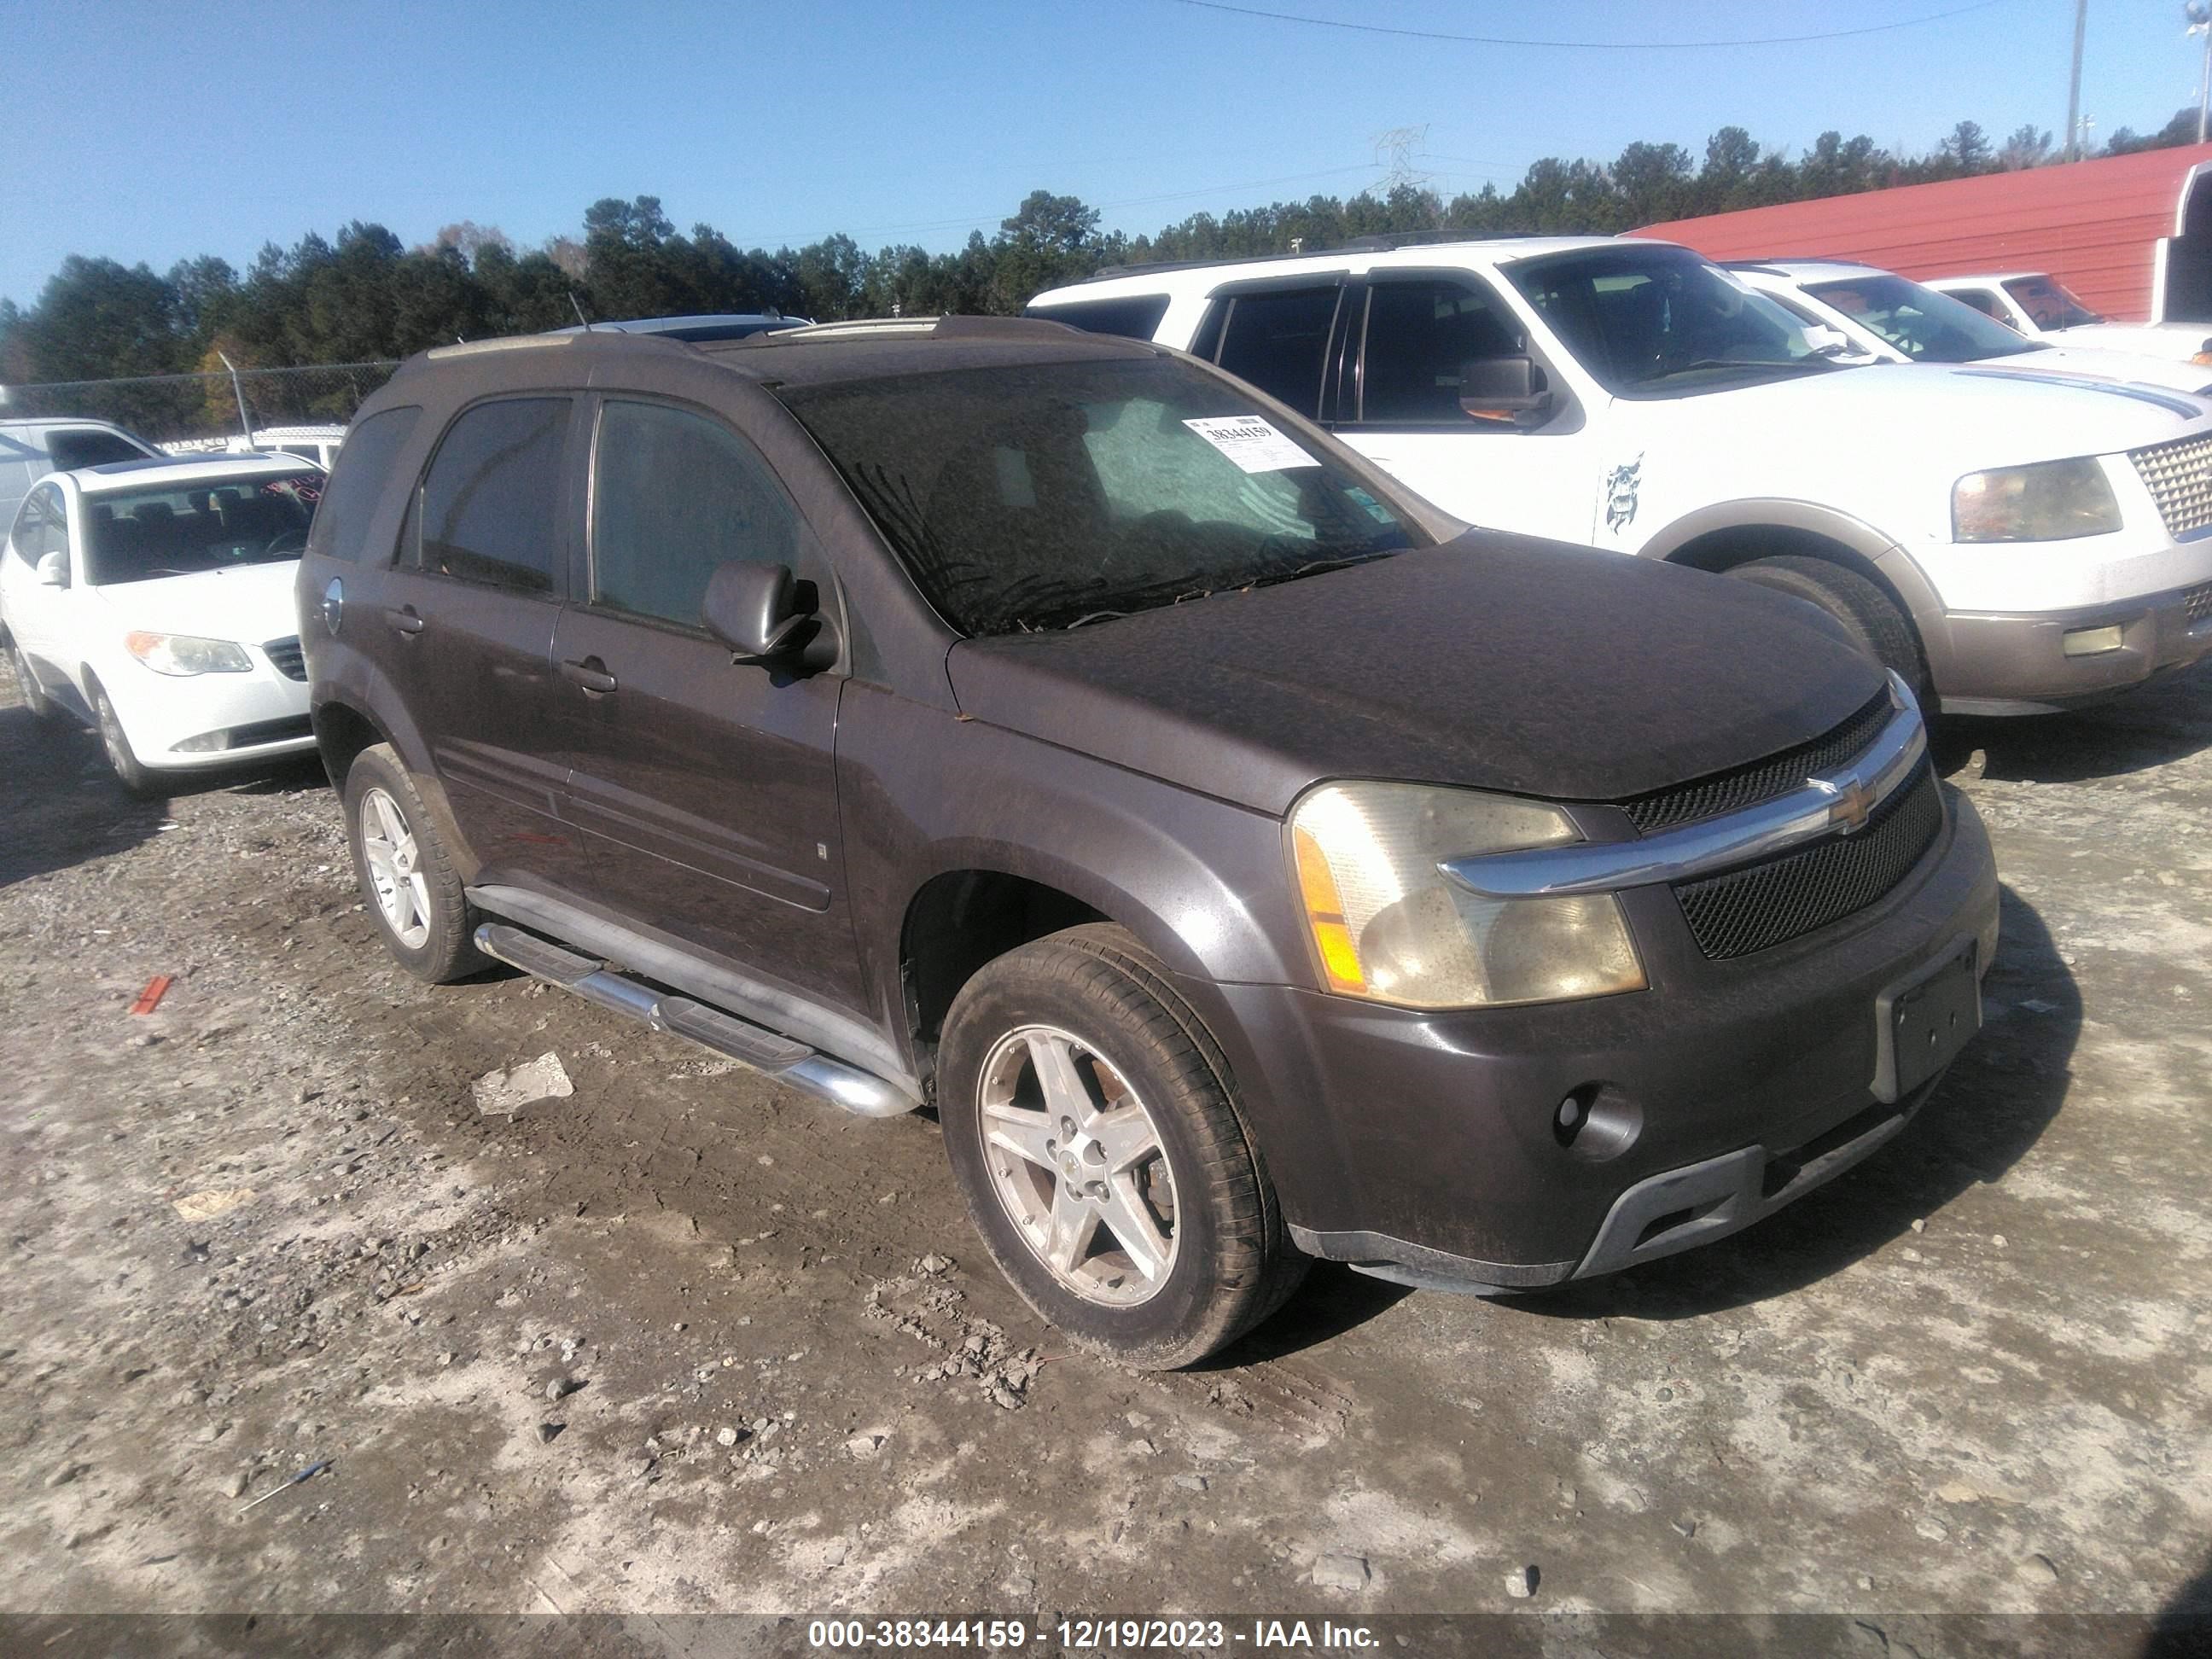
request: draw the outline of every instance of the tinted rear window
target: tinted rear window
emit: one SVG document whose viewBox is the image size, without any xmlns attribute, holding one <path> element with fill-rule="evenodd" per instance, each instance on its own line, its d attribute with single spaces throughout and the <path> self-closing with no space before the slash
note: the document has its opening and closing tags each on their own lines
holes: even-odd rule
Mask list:
<svg viewBox="0 0 2212 1659">
<path fill-rule="evenodd" d="M 1340 291 L 1333 283 L 1326 287 L 1237 295 L 1231 303 L 1218 359 L 1220 366 L 1310 417 L 1317 415 L 1324 356 Z"/>
<path fill-rule="evenodd" d="M 48 435 L 48 449 L 56 471 L 70 471 L 116 462 L 146 459 L 147 451 L 117 434 L 96 430 L 56 431 Z"/>
<path fill-rule="evenodd" d="M 1139 295 L 1030 307 L 1024 314 L 1044 320 L 1057 322 L 1087 331 L 1151 341 L 1170 304 L 1166 295 Z"/>
<path fill-rule="evenodd" d="M 412 434 L 422 411 L 418 406 L 404 406 L 385 410 L 352 428 L 331 474 L 319 514 L 316 552 L 353 563 L 362 561 L 369 523 L 385 492 L 398 453 Z"/>
<path fill-rule="evenodd" d="M 421 507 L 420 563 L 424 569 L 462 579 L 537 592 L 552 591 L 558 559 L 556 528 L 560 467 L 570 406 L 567 398 L 517 398 L 480 404 L 465 412 L 447 432 L 425 478 Z"/>
</svg>

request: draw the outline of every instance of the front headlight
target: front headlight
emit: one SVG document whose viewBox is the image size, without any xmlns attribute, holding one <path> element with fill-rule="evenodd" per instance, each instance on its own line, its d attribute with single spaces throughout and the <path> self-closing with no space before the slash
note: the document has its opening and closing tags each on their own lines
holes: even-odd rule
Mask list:
<svg viewBox="0 0 2212 1659">
<path fill-rule="evenodd" d="M 1961 542 L 2051 541 L 2108 533 L 2123 528 L 2117 501 L 2101 465 L 2092 457 L 2079 458 L 1969 474 L 1957 481 L 1952 498 L 1954 539 Z"/>
<path fill-rule="evenodd" d="M 234 642 L 194 636 L 137 631 L 126 635 L 125 643 L 131 653 L 152 671 L 168 676 L 185 677 L 211 673 L 249 672 L 253 665 L 242 647 Z"/>
<path fill-rule="evenodd" d="M 1647 982 L 1616 900 L 1608 895 L 1503 900 L 1476 895 L 1439 869 L 1442 860 L 1563 844 L 1581 839 L 1571 821 L 1555 807 L 1474 791 L 1382 782 L 1345 782 L 1321 785 L 1301 798 L 1289 818 L 1292 854 L 1309 931 L 1323 983 L 1329 991 L 1407 1007 L 1449 1008 L 1562 1000 L 1641 989 Z"/>
</svg>

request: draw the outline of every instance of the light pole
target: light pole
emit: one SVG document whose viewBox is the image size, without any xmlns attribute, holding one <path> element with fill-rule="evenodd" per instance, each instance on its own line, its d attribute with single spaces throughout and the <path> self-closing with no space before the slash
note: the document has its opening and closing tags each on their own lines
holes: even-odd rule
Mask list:
<svg viewBox="0 0 2212 1659">
<path fill-rule="evenodd" d="M 2064 157 L 2069 161 L 2080 159 L 2080 93 L 2087 0 L 2076 0 Z"/>
<path fill-rule="evenodd" d="M 2184 8 L 2187 26 L 2185 36 L 2203 35 L 2205 44 L 2200 75 L 2200 88 L 2197 142 L 2201 144 L 2207 141 L 2208 108 L 2212 108 L 2212 7 L 2203 0 L 2188 0 Z"/>
</svg>

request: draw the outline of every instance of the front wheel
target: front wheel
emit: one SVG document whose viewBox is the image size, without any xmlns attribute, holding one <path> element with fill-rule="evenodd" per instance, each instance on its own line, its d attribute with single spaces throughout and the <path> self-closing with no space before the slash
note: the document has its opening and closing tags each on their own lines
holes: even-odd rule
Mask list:
<svg viewBox="0 0 2212 1659">
<path fill-rule="evenodd" d="M 1900 676 L 1926 706 L 1932 707 L 1930 682 L 1917 635 L 1909 620 L 1880 586 L 1853 570 L 1826 559 L 1801 556 L 1778 556 L 1753 560 L 1729 569 L 1729 574 L 1812 603 L 1838 622 L 1863 653 Z"/>
<path fill-rule="evenodd" d="M 1032 942 L 988 963 L 962 990 L 947 1018 L 939 1056 L 939 1107 L 950 1158 L 970 1214 L 996 1264 L 1033 1308 L 1078 1344 L 1134 1366 L 1165 1369 L 1194 1363 L 1273 1313 L 1302 1279 L 1306 1261 L 1288 1243 L 1273 1191 L 1235 1105 L 1226 1062 L 1194 1013 L 1176 996 L 1158 964 L 1121 928 L 1091 924 Z"/>
<path fill-rule="evenodd" d="M 161 778 L 139 761 L 105 688 L 94 682 L 91 686 L 93 708 L 102 748 L 112 770 L 127 792 L 139 798 L 153 798 L 166 793 Z"/>
<path fill-rule="evenodd" d="M 57 712 L 56 706 L 43 687 L 29 659 L 18 642 L 10 640 L 9 647 L 10 665 L 20 693 L 29 713 L 39 720 L 51 720 Z"/>
</svg>

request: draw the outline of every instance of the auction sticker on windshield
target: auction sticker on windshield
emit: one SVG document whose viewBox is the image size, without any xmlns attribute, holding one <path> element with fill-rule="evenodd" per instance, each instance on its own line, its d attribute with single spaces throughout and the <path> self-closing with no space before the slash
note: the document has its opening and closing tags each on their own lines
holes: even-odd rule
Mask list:
<svg viewBox="0 0 2212 1659">
<path fill-rule="evenodd" d="M 1188 418 L 1182 422 L 1248 474 L 1271 472 L 1297 467 L 1320 465 L 1320 462 L 1263 419 L 1255 416 Z"/>
</svg>

